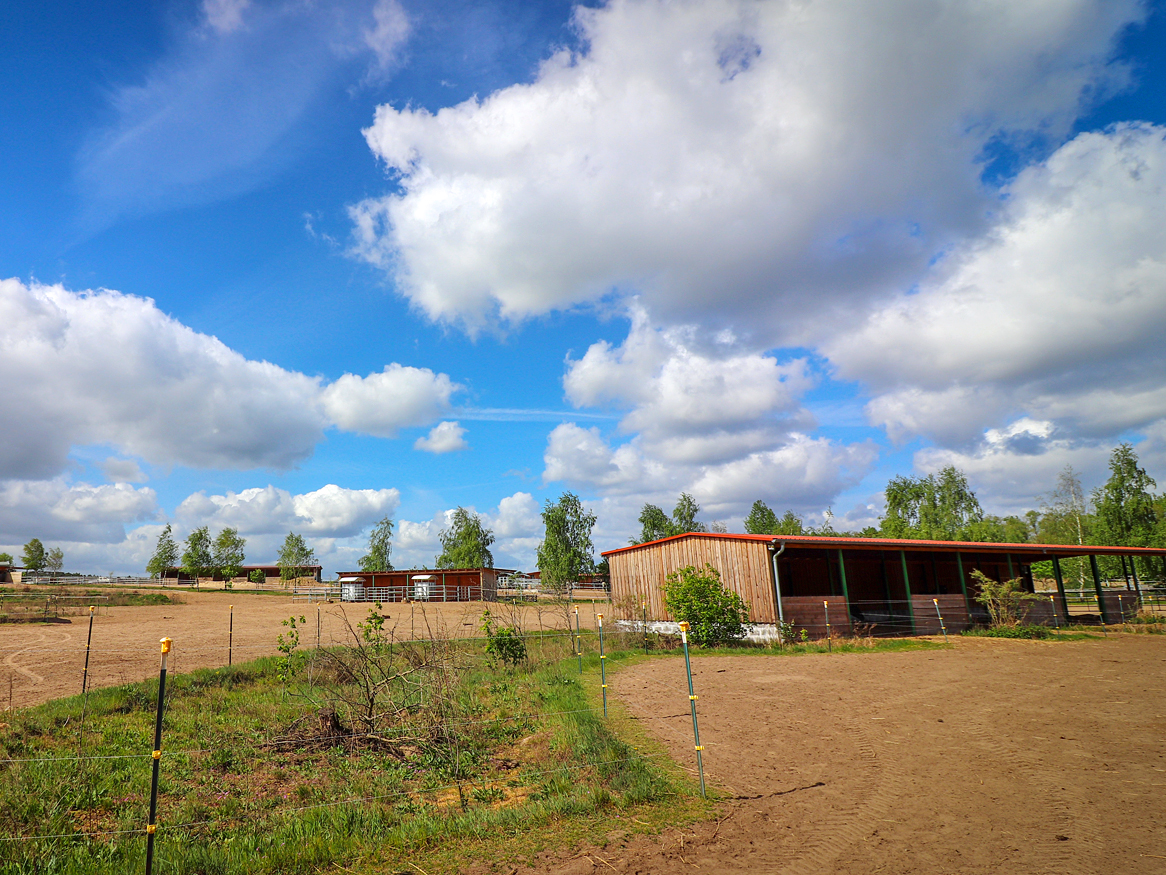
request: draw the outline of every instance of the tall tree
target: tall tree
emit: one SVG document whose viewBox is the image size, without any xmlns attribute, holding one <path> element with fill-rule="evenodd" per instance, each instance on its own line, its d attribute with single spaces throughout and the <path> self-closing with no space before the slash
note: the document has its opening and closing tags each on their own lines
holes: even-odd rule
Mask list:
<svg viewBox="0 0 1166 875">
<path fill-rule="evenodd" d="M 285 581 L 296 579 L 303 576 L 305 569 L 316 564 L 314 550 L 308 546 L 303 537 L 290 531 L 279 551 L 277 561 L 281 579 Z"/>
<path fill-rule="evenodd" d="M 14 563 L 14 559 L 12 555 L 6 552 L 0 552 L 0 563 L 8 564 L 10 565 Z"/>
<path fill-rule="evenodd" d="M 1110 477 L 1103 486 L 1094 491 L 1093 497 L 1102 536 L 1108 543 L 1125 546 L 1144 546 L 1149 544 L 1157 521 L 1151 489 L 1157 484 L 1139 465 L 1137 457 L 1131 444 L 1122 442 L 1112 451 L 1109 463 Z"/>
<path fill-rule="evenodd" d="M 236 528 L 226 527 L 215 538 L 213 549 L 213 565 L 224 579 L 230 580 L 239 575 L 241 568 L 245 563 L 245 549 L 246 539 L 240 536 Z"/>
<path fill-rule="evenodd" d="M 791 510 L 787 510 L 780 519 L 776 521 L 772 534 L 777 535 L 798 535 L 807 534 L 806 528 L 803 519 Z"/>
<path fill-rule="evenodd" d="M 478 515 L 459 506 L 452 513 L 449 526 L 438 533 L 443 552 L 435 560 L 436 568 L 472 568 L 483 567 L 492 568 L 494 560 L 489 547 L 495 540 L 492 531 L 486 528 Z"/>
<path fill-rule="evenodd" d="M 644 505 L 638 520 L 641 525 L 641 532 L 639 538 L 630 540 L 632 544 L 645 543 L 669 537 L 675 534 L 671 521 L 661 508 L 649 503 Z"/>
<path fill-rule="evenodd" d="M 213 570 L 214 562 L 212 550 L 212 543 L 208 527 L 198 527 L 190 533 L 185 542 L 185 547 L 181 559 L 182 570 L 193 577 L 197 583 L 198 578 L 208 576 Z"/>
<path fill-rule="evenodd" d="M 37 538 L 33 538 L 23 546 L 22 557 L 22 564 L 25 569 L 32 571 L 40 571 L 44 569 L 47 557 L 45 549 L 41 541 Z"/>
<path fill-rule="evenodd" d="M 1042 498 L 1041 511 L 1035 524 L 1036 540 L 1042 543 L 1085 545 L 1091 539 L 1094 520 L 1081 480 L 1071 465 L 1067 465 L 1058 475 L 1056 485 L 1050 494 Z M 1084 589 L 1088 563 L 1082 558 L 1060 560 L 1061 569 L 1071 578 L 1076 578 L 1078 589 Z M 1051 562 L 1047 574 L 1052 574 Z"/>
<path fill-rule="evenodd" d="M 167 524 L 160 535 L 154 552 L 146 567 L 147 571 L 151 577 L 158 578 L 164 575 L 166 571 L 177 564 L 179 557 L 179 547 L 173 538 L 171 525 Z"/>
<path fill-rule="evenodd" d="M 749 513 L 744 520 L 745 531 L 750 534 L 761 535 L 773 534 L 777 528 L 778 520 L 774 511 L 763 501 L 758 499 L 753 504 Z"/>
<path fill-rule="evenodd" d="M 52 548 L 47 552 L 45 562 L 45 568 L 54 574 L 60 573 L 63 568 L 63 550 L 60 548 Z"/>
<path fill-rule="evenodd" d="M 387 516 L 379 521 L 370 532 L 368 546 L 368 553 L 359 559 L 359 570 L 367 572 L 382 572 L 394 570 L 391 563 L 392 539 L 395 524 L 393 519 Z"/>
<path fill-rule="evenodd" d="M 880 523 L 880 532 L 884 537 L 935 540 L 974 539 L 974 524 L 983 522 L 983 511 L 963 472 L 953 466 L 947 466 L 938 473 L 919 478 L 893 477 L 886 487 L 886 513 Z"/>
<path fill-rule="evenodd" d="M 674 534 L 682 534 L 690 532 L 707 532 L 705 525 L 697 521 L 696 517 L 700 510 L 699 506 L 695 499 L 688 493 L 682 493 L 672 513 L 672 526 Z"/>
<path fill-rule="evenodd" d="M 597 517 L 585 509 L 576 495 L 570 492 L 564 492 L 556 503 L 547 502 L 542 513 L 545 531 L 544 538 L 537 551 L 538 564 L 543 587 L 553 592 L 562 592 L 583 575 L 594 572 L 593 548 L 591 534 Z"/>
</svg>

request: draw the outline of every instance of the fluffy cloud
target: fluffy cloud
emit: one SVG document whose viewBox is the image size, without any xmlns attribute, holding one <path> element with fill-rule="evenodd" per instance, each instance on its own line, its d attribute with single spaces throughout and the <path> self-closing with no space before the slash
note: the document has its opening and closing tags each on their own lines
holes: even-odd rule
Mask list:
<svg viewBox="0 0 1166 875">
<path fill-rule="evenodd" d="M 323 408 L 329 419 L 342 429 L 382 437 L 395 437 L 398 428 L 427 424 L 448 411 L 450 395 L 463 387 L 453 383 L 447 375 L 435 373 L 428 369 L 403 366 L 395 363 L 387 366 L 382 373 L 362 377 L 346 373 L 324 390 L 321 397 Z"/>
<path fill-rule="evenodd" d="M 564 383 L 567 396 L 576 407 L 615 404 L 632 408 L 619 425 L 624 433 L 639 432 L 644 451 L 667 462 L 696 463 L 720 461 L 779 444 L 792 427 L 806 427 L 812 420 L 800 406 L 798 397 L 813 384 L 804 358 L 781 365 L 774 357 L 736 350 L 733 336 L 724 332 L 713 343 L 702 343 L 695 325 L 654 330 L 641 307 L 632 309 L 632 325 L 625 343 L 616 349 L 606 342 L 594 343 L 579 361 L 569 361 Z"/>
<path fill-rule="evenodd" d="M 1024 415 L 1053 422 L 1082 438 L 1112 437 L 1166 418 L 1166 393 L 1160 376 L 1165 373 L 1166 289 L 1166 129 L 1146 124 L 1124 124 L 1102 133 L 1080 134 L 1041 164 L 1025 170 L 1007 190 L 999 222 L 989 236 L 954 253 L 929 282 L 874 313 L 863 327 L 830 340 L 823 348 L 843 376 L 863 380 L 879 393 L 869 406 L 870 417 L 899 438 L 922 434 L 950 443 L 972 443 L 984 428 Z"/>
<path fill-rule="evenodd" d="M 330 484 L 312 492 L 294 495 L 285 490 L 270 486 L 217 495 L 198 492 L 185 499 L 177 508 L 177 516 L 187 529 L 204 524 L 213 528 L 230 527 L 238 528 L 242 534 L 284 534 L 289 531 L 329 538 L 342 538 L 354 536 L 383 516 L 393 514 L 399 503 L 399 493 L 397 489 L 353 490 Z"/>
<path fill-rule="evenodd" d="M 573 20 L 583 49 L 560 51 L 545 61 L 534 80 L 431 113 L 424 108 L 380 106 L 365 138 L 399 185 L 398 191 L 353 207 L 358 254 L 392 271 L 402 292 L 433 318 L 460 321 L 472 330 L 497 317 L 516 319 L 635 287 L 653 312 L 670 321 L 747 319 L 778 337 L 805 336 L 825 312 L 836 322 L 848 314 L 838 300 L 911 281 L 936 250 L 983 225 L 986 202 L 980 178 L 985 147 L 1001 143 L 1020 146 L 1065 132 L 1087 96 L 1102 94 L 1125 81 L 1126 70 L 1107 63 L 1114 37 L 1146 12 L 1138 0 L 1071 0 L 1019 5 L 927 0 L 893 3 L 617 0 L 598 8 L 576 7 Z"/>
<path fill-rule="evenodd" d="M 671 501 L 680 490 L 691 492 L 708 512 L 724 518 L 740 515 L 757 497 L 801 510 L 819 510 L 829 504 L 839 492 L 858 483 L 874 463 L 878 452 L 872 443 L 845 445 L 823 438 L 814 439 L 795 433 L 784 445 L 711 464 L 690 465 L 664 464 L 646 455 L 636 439 L 612 450 L 596 428 L 585 429 L 568 422 L 551 431 L 544 457 L 544 482 L 562 481 L 599 490 L 606 497 L 630 496 L 634 501 L 655 500 L 664 495 Z"/>
<path fill-rule="evenodd" d="M 470 445 L 463 439 L 467 429 L 462 427 L 455 421 L 445 421 L 433 427 L 427 436 L 419 438 L 414 442 L 414 448 L 436 454 L 442 454 L 467 449 Z"/>
<path fill-rule="evenodd" d="M 0 543 L 23 543 L 33 536 L 45 542 L 89 542 L 97 544 L 116 544 L 126 539 L 126 525 L 155 518 L 158 512 L 156 494 L 151 488 L 136 488 L 126 483 L 94 486 L 86 483 L 71 484 L 61 478 L 50 480 L 29 481 L 15 480 L 0 483 Z"/>
<path fill-rule="evenodd" d="M 60 286 L 26 285 L 14 279 L 0 280 L 0 322 L 7 327 L 0 339 L 0 380 L 6 409 L 21 411 L 26 427 L 9 430 L 0 446 L 0 476 L 50 476 L 61 470 L 71 444 L 107 443 L 155 463 L 227 468 L 259 466 L 288 467 L 308 457 L 320 439 L 325 422 L 316 405 L 317 380 L 267 363 L 247 360 L 216 339 L 195 332 L 159 311 L 152 301 L 107 290 L 73 293 Z"/>
<path fill-rule="evenodd" d="M 0 282 L 0 397 L 6 410 L 21 412 L 21 427 L 8 429 L 0 446 L 0 478 L 52 477 L 64 469 L 72 445 L 107 444 L 153 464 L 215 468 L 290 467 L 311 456 L 327 425 L 389 437 L 400 427 L 429 424 L 448 408 L 450 395 L 459 388 L 447 375 L 394 364 L 365 378 L 347 374 L 332 384 L 264 362 L 249 360 L 214 338 L 194 331 L 161 312 L 151 300 L 107 290 L 81 292 L 9 279 Z M 113 463 L 111 480 L 128 471 L 125 481 L 143 479 L 135 463 Z"/>
</svg>

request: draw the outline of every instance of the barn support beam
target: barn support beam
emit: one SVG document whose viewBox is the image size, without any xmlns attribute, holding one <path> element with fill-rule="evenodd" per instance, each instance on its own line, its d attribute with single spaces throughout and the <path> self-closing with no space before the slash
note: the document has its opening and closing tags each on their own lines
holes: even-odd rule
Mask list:
<svg viewBox="0 0 1166 875">
<path fill-rule="evenodd" d="M 965 608 L 970 618 L 971 615 L 971 607 L 968 598 L 967 588 L 965 575 L 961 553 L 957 551 L 955 552 L 958 575 L 962 593 L 965 601 Z"/>
<path fill-rule="evenodd" d="M 1006 557 L 1008 566 L 1008 579 L 1011 580 L 1015 579 L 1016 577 L 1014 570 L 1011 554 L 1005 553 Z"/>
<path fill-rule="evenodd" d="M 904 586 L 907 600 L 908 612 L 910 620 L 912 634 L 916 634 L 916 625 L 909 579 L 908 568 L 904 550 L 899 550 L 900 555 Z"/>
<path fill-rule="evenodd" d="M 1066 624 L 1069 622 L 1069 612 L 1062 571 L 1058 557 L 1054 554 L 1052 561 L 1054 576 Z"/>
<path fill-rule="evenodd" d="M 1131 555 L 1130 560 L 1130 565 L 1135 592 L 1138 598 L 1139 608 L 1141 605 L 1141 596 L 1139 580 L 1137 575 L 1135 557 Z"/>
<path fill-rule="evenodd" d="M 1091 570 L 1102 624 L 1109 624 L 1108 613 L 1105 606 L 1100 574 L 1095 554 L 1090 554 L 1089 557 Z"/>
<path fill-rule="evenodd" d="M 849 613 L 849 601 L 848 586 L 844 556 L 844 551 L 840 549 L 837 551 L 839 563 L 840 577 L 842 590 L 842 594 L 847 604 L 847 609 Z"/>
</svg>

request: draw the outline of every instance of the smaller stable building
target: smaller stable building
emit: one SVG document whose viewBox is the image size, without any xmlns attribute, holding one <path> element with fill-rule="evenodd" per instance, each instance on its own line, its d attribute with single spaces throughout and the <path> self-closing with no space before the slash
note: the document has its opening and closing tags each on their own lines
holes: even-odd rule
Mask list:
<svg viewBox="0 0 1166 875">
<path fill-rule="evenodd" d="M 162 573 L 161 578 L 179 583 L 194 584 L 199 581 L 215 582 L 248 580 L 255 571 L 263 572 L 265 584 L 282 583 L 281 570 L 278 564 L 269 565 L 243 565 L 239 567 L 239 573 L 233 578 L 226 578 L 217 570 L 211 575 L 197 578 L 185 570 L 175 567 L 168 568 Z M 308 580 L 322 583 L 322 565 L 310 565 L 298 567 L 299 573 L 295 579 L 301 581 Z"/>
<path fill-rule="evenodd" d="M 497 601 L 499 577 L 514 573 L 513 569 L 481 568 L 463 569 L 413 569 L 376 572 L 342 572 L 338 574 L 342 601 L 417 602 Z"/>
<path fill-rule="evenodd" d="M 1105 587 L 1098 568 L 1097 556 L 1166 558 L 1166 548 L 1138 548 L 1119 546 L 979 543 L 813 536 L 782 536 L 714 533 L 690 533 L 602 553 L 609 562 L 612 600 L 617 609 L 624 607 L 629 619 L 670 620 L 662 595 L 665 578 L 685 567 L 710 565 L 718 571 L 725 586 L 742 597 L 755 624 L 787 623 L 817 638 L 825 635 L 827 621 L 836 634 L 939 634 L 941 613 L 947 629 L 956 632 L 988 621 L 986 609 L 975 600 L 980 593 L 972 572 L 977 570 L 996 582 L 1020 577 L 1025 590 L 1035 592 L 1032 564 L 1050 562 L 1057 589 L 1055 596 L 1026 604 L 1029 622 L 1052 624 L 1069 622 L 1069 605 L 1060 562 L 1069 558 L 1088 558 L 1091 571 L 1091 584 L 1102 623 L 1119 622 L 1140 604 L 1140 588 L 1134 572 L 1134 591 Z"/>
</svg>

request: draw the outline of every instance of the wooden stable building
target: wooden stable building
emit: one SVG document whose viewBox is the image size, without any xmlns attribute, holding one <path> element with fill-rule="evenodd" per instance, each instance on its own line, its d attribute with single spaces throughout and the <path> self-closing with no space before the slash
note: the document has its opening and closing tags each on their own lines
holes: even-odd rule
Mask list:
<svg viewBox="0 0 1166 875">
<path fill-rule="evenodd" d="M 610 565 L 611 596 L 615 606 L 630 606 L 629 617 L 639 618 L 645 602 L 648 620 L 671 620 L 664 603 L 663 584 L 667 576 L 687 566 L 703 567 L 706 563 L 717 569 L 724 584 L 744 599 L 754 623 L 773 624 L 779 619 L 815 637 L 824 636 L 827 617 L 835 634 L 849 634 L 856 628 L 872 634 L 939 634 L 941 612 L 948 631 L 961 631 L 974 624 L 987 622 L 986 610 L 975 600 L 979 591 L 971 571 L 978 570 L 996 582 L 1020 577 L 1029 593 L 1034 591 L 1032 564 L 1050 561 L 1057 588 L 1056 597 L 1025 603 L 1030 622 L 1065 623 L 1070 613 L 1059 560 L 1078 557 L 1089 558 L 1093 590 L 1103 623 L 1119 622 L 1139 605 L 1140 587 L 1135 577 L 1133 590 L 1104 587 L 1097 564 L 1097 556 L 1166 557 L 1166 549 L 1073 545 L 976 543 L 841 537 L 690 533 L 602 553 Z"/>
<path fill-rule="evenodd" d="M 483 568 L 465 569 L 415 569 L 380 572 L 339 572 L 342 601 L 369 601 L 392 602 L 415 601 L 435 602 L 462 601 L 493 601 L 497 599 L 499 577 L 514 572 L 509 569 Z"/>
</svg>

